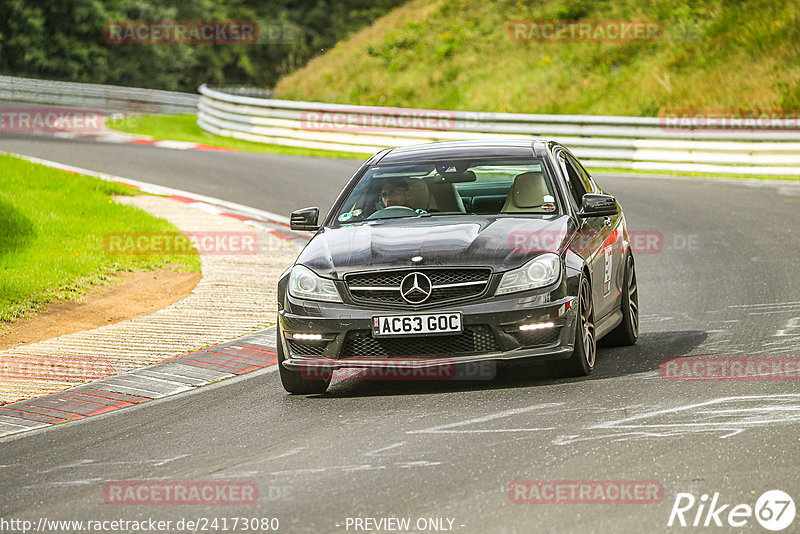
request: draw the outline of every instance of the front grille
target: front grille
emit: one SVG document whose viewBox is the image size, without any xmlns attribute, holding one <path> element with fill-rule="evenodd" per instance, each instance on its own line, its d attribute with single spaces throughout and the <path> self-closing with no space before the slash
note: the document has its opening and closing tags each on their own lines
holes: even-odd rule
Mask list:
<svg viewBox="0 0 800 534">
<path fill-rule="evenodd" d="M 373 338 L 370 330 L 354 330 L 347 333 L 340 353 L 340 357 L 376 357 L 451 356 L 478 353 L 494 352 L 500 350 L 493 332 L 487 325 L 464 326 L 464 330 L 461 334 L 442 336 L 383 338 Z"/>
<path fill-rule="evenodd" d="M 323 341 L 309 341 L 287 340 L 291 353 L 293 354 L 305 356 L 318 356 L 322 355 L 328 343 Z"/>
<path fill-rule="evenodd" d="M 513 333 L 513 335 L 522 346 L 530 347 L 535 346 L 543 346 L 550 345 L 558 341 L 560 334 L 560 328 L 549 328 L 551 329 L 524 331 L 518 331 Z"/>
<path fill-rule="evenodd" d="M 423 273 L 429 277 L 433 286 L 431 294 L 421 305 L 447 302 L 481 295 L 484 291 L 491 275 L 491 269 L 461 268 L 463 269 L 411 269 L 392 271 L 381 271 L 369 273 L 361 273 L 346 275 L 345 280 L 351 295 L 355 302 L 410 306 L 402 297 L 399 289 L 401 282 L 406 275 L 415 272 Z M 448 287 L 435 287 L 449 284 L 469 284 L 460 286 Z"/>
</svg>

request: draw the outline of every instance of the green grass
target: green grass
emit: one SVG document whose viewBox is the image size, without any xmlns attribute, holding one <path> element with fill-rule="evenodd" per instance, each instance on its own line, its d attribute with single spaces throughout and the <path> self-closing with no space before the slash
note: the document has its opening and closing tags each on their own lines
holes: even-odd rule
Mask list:
<svg viewBox="0 0 800 534">
<path fill-rule="evenodd" d="M 170 140 L 192 142 L 218 147 L 244 151 L 315 157 L 365 159 L 373 154 L 356 154 L 324 150 L 300 148 L 246 141 L 214 135 L 203 130 L 196 124 L 196 115 L 186 114 L 179 115 L 135 116 L 110 120 L 105 123 L 110 128 L 129 133 L 150 136 L 159 140 Z"/>
<path fill-rule="evenodd" d="M 800 107 L 800 0 L 756 0 L 749 2 L 722 0 L 621 0 L 617 1 L 561 0 L 520 1 L 514 0 L 412 0 L 283 78 L 274 89 L 276 98 L 351 104 L 502 112 L 650 116 L 681 110 L 780 111 L 796 112 Z M 655 42 L 517 42 L 509 34 L 509 22 L 516 20 L 652 20 L 663 26 Z"/>
<path fill-rule="evenodd" d="M 0 155 L 0 274 L 0 321 L 10 322 L 30 314 L 48 301 L 78 299 L 92 286 L 107 282 L 109 275 L 120 271 L 151 270 L 170 265 L 179 270 L 198 272 L 201 264 L 197 255 L 114 255 L 105 250 L 104 235 L 113 232 L 178 232 L 176 227 L 137 208 L 114 203 L 112 196 L 138 194 L 133 188 L 82 175 L 68 173 L 6 155 Z"/>
<path fill-rule="evenodd" d="M 593 173 L 599 173 L 639 175 L 660 175 L 689 177 L 739 179 L 775 180 L 792 181 L 796 181 L 800 180 L 800 176 L 786 175 L 760 175 L 756 174 L 710 173 L 661 170 L 636 170 L 623 168 L 605 167 L 586 167 Z"/>
</svg>

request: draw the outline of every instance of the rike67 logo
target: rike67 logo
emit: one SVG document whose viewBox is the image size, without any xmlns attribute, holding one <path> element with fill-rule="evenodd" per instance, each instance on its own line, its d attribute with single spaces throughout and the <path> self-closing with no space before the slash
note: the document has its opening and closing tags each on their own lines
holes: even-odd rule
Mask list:
<svg viewBox="0 0 800 534">
<path fill-rule="evenodd" d="M 734 505 L 721 501 L 719 493 L 704 494 L 698 498 L 690 493 L 678 493 L 671 510 L 667 526 L 677 526 L 742 528 L 748 526 L 753 518 L 765 529 L 776 532 L 785 530 L 793 523 L 796 513 L 795 503 L 790 495 L 780 490 L 769 490 L 760 495 L 753 506 L 743 503 Z"/>
</svg>

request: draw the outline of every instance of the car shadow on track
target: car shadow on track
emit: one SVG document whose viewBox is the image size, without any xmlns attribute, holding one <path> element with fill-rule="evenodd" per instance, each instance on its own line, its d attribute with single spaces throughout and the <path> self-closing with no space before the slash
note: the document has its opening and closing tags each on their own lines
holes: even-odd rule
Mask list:
<svg viewBox="0 0 800 534">
<path fill-rule="evenodd" d="M 417 394 L 430 394 L 492 389 L 514 388 L 605 379 L 654 371 L 658 371 L 660 363 L 664 359 L 686 356 L 707 338 L 707 332 L 694 330 L 641 333 L 636 345 L 629 347 L 605 348 L 599 346 L 597 362 L 593 373 L 587 377 L 560 379 L 550 377 L 544 366 L 528 361 L 501 362 L 496 369 L 496 375 L 491 380 L 464 380 L 442 379 L 416 380 L 380 380 L 360 378 L 341 378 L 336 373 L 326 394 L 310 396 L 321 398 L 340 398 Z"/>
</svg>

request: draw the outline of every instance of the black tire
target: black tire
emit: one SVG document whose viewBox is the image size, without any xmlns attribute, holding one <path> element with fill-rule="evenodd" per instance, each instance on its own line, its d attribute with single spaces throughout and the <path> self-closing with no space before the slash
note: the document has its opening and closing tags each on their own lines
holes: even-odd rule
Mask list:
<svg viewBox="0 0 800 534">
<path fill-rule="evenodd" d="M 593 371 L 597 352 L 596 335 L 594 323 L 593 307 L 591 287 L 585 275 L 581 280 L 579 294 L 575 333 L 575 346 L 572 354 L 568 359 L 547 361 L 548 370 L 551 376 L 562 378 L 566 377 L 587 376 Z"/>
<path fill-rule="evenodd" d="M 286 369 L 283 365 L 285 358 L 283 349 L 282 334 L 279 328 L 277 342 L 277 351 L 279 372 L 282 384 L 284 388 L 288 393 L 295 394 L 320 394 L 326 392 L 331 380 L 332 372 L 320 372 L 320 378 L 305 379 L 301 371 L 293 371 Z"/>
<path fill-rule="evenodd" d="M 639 318 L 638 288 L 636 278 L 635 269 L 635 265 L 632 254 L 627 254 L 625 262 L 625 274 L 621 305 L 623 315 L 622 322 L 603 339 L 603 344 L 610 346 L 630 346 L 635 344 L 638 338 Z"/>
</svg>

